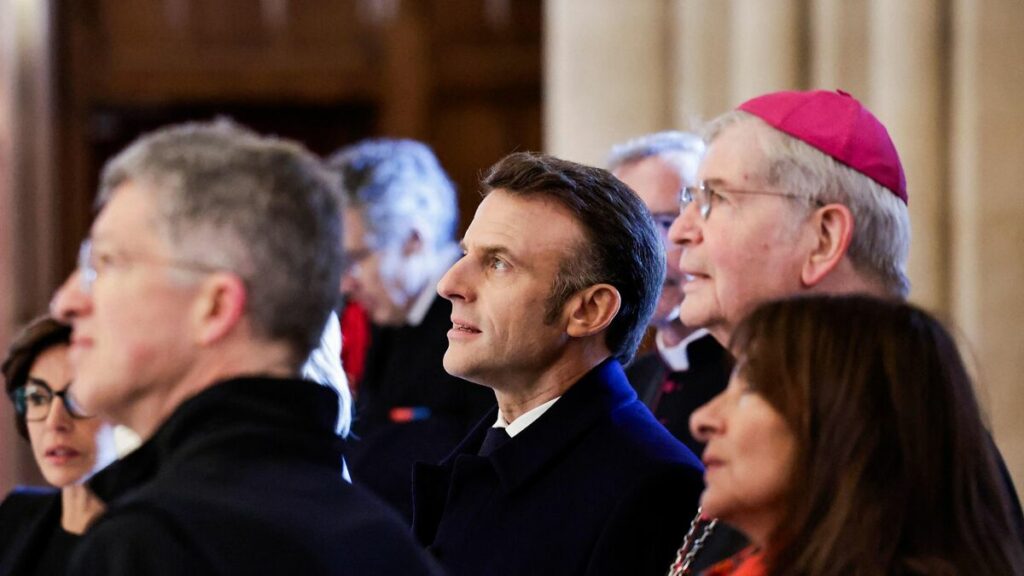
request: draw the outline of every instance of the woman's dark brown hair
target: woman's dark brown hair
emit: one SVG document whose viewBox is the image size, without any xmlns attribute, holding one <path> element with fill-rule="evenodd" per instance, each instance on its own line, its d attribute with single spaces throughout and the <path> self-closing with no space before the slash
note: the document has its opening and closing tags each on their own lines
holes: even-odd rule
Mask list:
<svg viewBox="0 0 1024 576">
<path fill-rule="evenodd" d="M 785 516 L 765 551 L 769 573 L 802 575 L 913 574 L 1007 575 L 1024 573 L 1024 556 L 1019 529 L 1011 519 L 1009 499 L 997 466 L 994 444 L 984 426 L 970 381 L 953 338 L 936 319 L 912 305 L 860 296 L 799 298 L 770 303 L 759 308 L 739 326 L 730 345 L 750 386 L 780 412 L 793 431 L 798 445 Z"/>
<path fill-rule="evenodd" d="M 51 347 L 70 344 L 71 329 L 69 326 L 60 323 L 48 316 L 42 316 L 29 323 L 15 338 L 9 347 L 7 355 L 0 367 L 6 382 L 6 389 L 8 396 L 16 389 L 26 383 L 32 366 L 40 354 Z M 20 436 L 27 438 L 27 426 L 23 415 L 16 415 L 15 424 Z"/>
</svg>

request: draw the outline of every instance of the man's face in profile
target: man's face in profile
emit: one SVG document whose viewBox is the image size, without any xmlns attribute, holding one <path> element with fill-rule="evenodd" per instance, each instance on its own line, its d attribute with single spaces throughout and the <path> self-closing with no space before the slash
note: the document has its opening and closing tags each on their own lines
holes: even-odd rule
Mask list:
<svg viewBox="0 0 1024 576">
<path fill-rule="evenodd" d="M 399 326 L 406 323 L 408 307 L 418 295 L 406 285 L 408 258 L 418 246 L 406 246 L 402 239 L 376 238 L 367 223 L 364 211 L 359 208 L 345 208 L 344 213 L 344 247 L 347 267 L 342 278 L 341 289 L 343 294 L 357 302 L 366 309 L 373 322 L 379 325 Z"/>
<path fill-rule="evenodd" d="M 767 300 L 795 294 L 802 290 L 801 271 L 805 256 L 816 237 L 808 228 L 805 210 L 800 203 L 784 196 L 741 193 L 750 190 L 786 193 L 768 185 L 763 174 L 768 161 L 760 143 L 761 131 L 767 129 L 747 120 L 725 128 L 710 145 L 700 165 L 698 179 L 708 183 L 714 190 L 707 219 L 702 216 L 696 201 L 686 207 L 669 231 L 669 239 L 682 247 L 680 269 L 686 276 L 684 287 L 685 297 L 680 308 L 680 319 L 688 326 L 708 328 L 721 342 L 726 342 L 733 329 L 754 307 Z"/>
<path fill-rule="evenodd" d="M 152 196 L 138 184 L 129 181 L 117 188 L 94 222 L 83 268 L 76 271 L 57 292 L 52 303 L 53 313 L 73 326 L 70 356 L 75 375 L 71 393 L 87 413 L 102 415 L 115 422 L 132 426 L 140 407 L 156 401 L 189 368 L 191 357 L 189 322 L 196 286 L 175 276 L 178 263 L 168 243 L 157 233 L 157 214 Z"/>
<path fill-rule="evenodd" d="M 448 333 L 449 346 L 444 358 L 445 370 L 458 377 L 497 388 L 503 383 L 536 379 L 551 366 L 567 338 L 565 312 L 560 310 L 553 322 L 548 320 L 547 311 L 553 287 L 563 261 L 577 253 L 584 237 L 580 226 L 566 209 L 554 201 L 540 196 L 520 197 L 499 189 L 488 194 L 481 203 L 463 241 L 464 256 L 454 264 L 438 284 L 438 293 L 452 302 L 452 328 Z"/>
</svg>

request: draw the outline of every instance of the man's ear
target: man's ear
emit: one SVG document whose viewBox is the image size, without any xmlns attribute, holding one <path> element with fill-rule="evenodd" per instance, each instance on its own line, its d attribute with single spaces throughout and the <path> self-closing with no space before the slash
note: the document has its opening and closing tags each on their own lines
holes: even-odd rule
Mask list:
<svg viewBox="0 0 1024 576">
<path fill-rule="evenodd" d="M 608 284 L 596 284 L 581 291 L 568 301 L 567 333 L 571 337 L 585 337 L 604 331 L 616 316 L 621 306 L 621 295 L 616 288 Z"/>
<path fill-rule="evenodd" d="M 206 277 L 201 284 L 193 308 L 193 316 L 196 327 L 197 342 L 202 345 L 213 343 L 227 335 L 239 322 L 244 313 L 247 297 L 247 291 L 243 280 L 235 274 L 224 272 L 217 272 Z"/>
<path fill-rule="evenodd" d="M 829 204 L 816 210 L 811 217 L 814 228 L 814 246 L 803 266 L 801 280 L 807 286 L 815 286 L 830 274 L 840 263 L 846 255 L 854 232 L 854 217 L 846 206 L 838 204 Z"/>
</svg>

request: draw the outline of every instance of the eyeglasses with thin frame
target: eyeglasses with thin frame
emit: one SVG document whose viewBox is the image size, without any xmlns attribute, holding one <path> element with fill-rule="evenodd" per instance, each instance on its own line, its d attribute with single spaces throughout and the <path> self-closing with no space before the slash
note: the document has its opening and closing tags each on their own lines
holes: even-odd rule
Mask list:
<svg viewBox="0 0 1024 576">
<path fill-rule="evenodd" d="M 721 197 L 721 191 L 733 194 L 741 194 L 775 196 L 796 199 L 802 199 L 806 196 L 783 192 L 729 188 L 718 186 L 713 186 L 706 180 L 701 182 L 696 186 L 687 186 L 680 189 L 679 203 L 681 212 L 686 210 L 687 206 L 696 201 L 702 218 L 705 222 L 709 218 L 715 196 Z M 815 203 L 820 206 L 820 202 Z"/>
<path fill-rule="evenodd" d="M 94 250 L 91 239 L 85 239 L 80 246 L 77 260 L 82 292 L 91 293 L 94 284 L 99 275 L 106 267 L 117 264 L 124 265 L 143 264 L 168 267 L 183 270 L 210 273 L 221 269 L 211 265 L 201 263 L 133 253 L 116 256 L 109 254 L 99 254 Z M 118 258 L 122 262 L 117 262 Z"/>
<path fill-rule="evenodd" d="M 59 398 L 63 404 L 65 410 L 72 418 L 79 419 L 89 418 L 69 394 L 70 386 L 56 393 L 43 382 L 31 381 L 9 392 L 17 414 L 24 417 L 26 421 L 32 422 L 43 421 L 48 417 L 55 398 Z"/>
</svg>

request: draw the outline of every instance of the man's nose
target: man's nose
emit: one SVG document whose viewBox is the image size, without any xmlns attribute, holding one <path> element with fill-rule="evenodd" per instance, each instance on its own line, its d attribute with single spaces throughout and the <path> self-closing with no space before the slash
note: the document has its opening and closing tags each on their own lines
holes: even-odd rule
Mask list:
<svg viewBox="0 0 1024 576">
<path fill-rule="evenodd" d="M 702 238 L 702 232 L 700 228 L 702 221 L 699 212 L 699 208 L 696 202 L 692 202 L 683 209 L 673 222 L 668 231 L 668 239 L 672 244 L 685 247 L 687 245 L 699 242 Z"/>
<path fill-rule="evenodd" d="M 440 296 L 451 301 L 458 299 L 464 300 L 468 298 L 468 292 L 465 280 L 465 263 L 466 259 L 463 258 L 456 261 L 442 277 L 437 285 L 437 291 Z"/>
<path fill-rule="evenodd" d="M 83 290 L 80 271 L 76 270 L 71 274 L 57 290 L 51 300 L 49 308 L 51 316 L 62 322 L 69 323 L 75 318 L 91 311 L 91 297 Z"/>
</svg>

